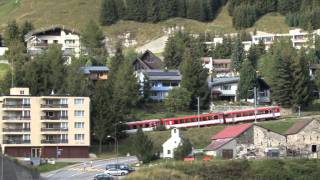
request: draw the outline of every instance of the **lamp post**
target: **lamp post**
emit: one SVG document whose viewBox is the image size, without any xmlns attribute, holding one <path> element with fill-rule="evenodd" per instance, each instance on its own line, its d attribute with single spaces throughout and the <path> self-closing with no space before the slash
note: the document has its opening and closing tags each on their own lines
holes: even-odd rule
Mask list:
<svg viewBox="0 0 320 180">
<path fill-rule="evenodd" d="M 197 98 L 198 112 L 197 111 L 198 119 L 198 129 L 200 126 L 200 99 L 198 96 Z"/>
<path fill-rule="evenodd" d="M 114 139 L 115 143 L 115 147 L 116 157 L 116 162 L 118 165 L 118 141 L 116 135 L 115 137 L 108 135 L 107 138 L 111 138 Z"/>
</svg>

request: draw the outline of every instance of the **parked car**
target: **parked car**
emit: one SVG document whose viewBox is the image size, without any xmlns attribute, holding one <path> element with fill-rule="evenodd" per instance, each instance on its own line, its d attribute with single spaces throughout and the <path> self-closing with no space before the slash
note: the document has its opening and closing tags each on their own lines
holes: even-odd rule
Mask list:
<svg viewBox="0 0 320 180">
<path fill-rule="evenodd" d="M 114 176 L 123 176 L 128 174 L 129 172 L 127 170 L 123 170 L 114 168 L 112 168 L 107 170 L 103 173 L 108 174 Z"/>
<path fill-rule="evenodd" d="M 131 167 L 127 164 L 109 164 L 107 165 L 106 166 L 106 170 L 114 168 L 114 169 L 127 170 L 129 173 L 135 171 L 135 169 Z"/>
<path fill-rule="evenodd" d="M 114 180 L 114 179 L 111 175 L 103 173 L 99 173 L 101 174 L 98 174 L 94 176 L 94 180 Z"/>
</svg>

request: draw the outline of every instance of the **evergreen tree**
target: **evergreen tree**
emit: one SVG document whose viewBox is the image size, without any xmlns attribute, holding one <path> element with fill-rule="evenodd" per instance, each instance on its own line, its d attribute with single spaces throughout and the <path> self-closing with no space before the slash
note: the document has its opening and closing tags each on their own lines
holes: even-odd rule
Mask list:
<svg viewBox="0 0 320 180">
<path fill-rule="evenodd" d="M 182 138 L 181 144 L 176 150 L 175 148 L 174 154 L 174 158 L 177 160 L 182 160 L 192 152 L 192 145 L 189 139 L 185 138 Z"/>
<path fill-rule="evenodd" d="M 147 16 L 147 20 L 153 22 L 158 22 L 160 19 L 159 10 L 160 12 L 160 2 L 161 2 L 163 1 L 153 0 L 149 0 L 148 3 Z"/>
<path fill-rule="evenodd" d="M 147 163 L 154 159 L 154 146 L 152 140 L 146 135 L 144 133 L 141 128 L 139 128 L 134 138 L 134 146 L 133 148 L 139 160 L 143 162 L 143 163 Z"/>
<path fill-rule="evenodd" d="M 240 72 L 240 80 L 238 84 L 238 88 L 239 96 L 241 99 L 245 99 L 246 102 L 248 98 L 252 98 L 253 96 L 253 92 L 254 88 L 256 85 L 256 72 L 252 64 L 249 60 L 245 60 L 242 65 Z"/>
<path fill-rule="evenodd" d="M 183 60 L 183 62 L 181 66 L 181 70 L 182 76 L 181 87 L 182 87 L 188 90 L 191 94 L 191 100 L 189 104 L 189 105 L 191 109 L 196 109 L 197 107 L 197 97 L 200 97 L 200 106 L 203 108 L 207 108 L 209 100 L 210 93 L 209 88 L 207 82 L 208 74 L 208 70 L 202 67 L 202 64 L 200 60 L 200 57 L 193 57 L 190 49 L 186 49 L 184 53 Z"/>
<path fill-rule="evenodd" d="M 292 103 L 292 95 L 293 85 L 292 78 L 293 80 L 292 73 L 292 60 L 294 56 L 295 58 L 295 51 L 292 46 L 290 42 L 282 41 L 275 44 L 272 50 L 273 52 L 272 58 L 274 63 L 272 71 L 272 82 L 271 86 L 272 90 L 272 99 L 276 102 L 285 107 L 291 107 Z"/>
<path fill-rule="evenodd" d="M 233 26 L 237 29 L 247 28 L 252 26 L 258 18 L 257 15 L 257 11 L 255 7 L 256 6 L 244 5 L 239 5 L 241 6 L 237 7 L 233 13 Z"/>
<path fill-rule="evenodd" d="M 17 21 L 13 21 L 9 22 L 5 30 L 4 35 L 5 42 L 7 46 L 10 46 L 10 43 L 15 43 L 19 41 L 21 42 L 21 40 L 20 31 L 17 23 L 15 22 Z"/>
<path fill-rule="evenodd" d="M 122 50 L 122 46 L 120 41 L 118 42 L 117 42 L 115 55 L 111 58 L 110 69 L 111 69 L 109 75 L 108 79 L 112 82 L 111 85 L 112 85 L 115 80 L 117 74 L 119 69 L 123 67 L 120 66 L 122 66 L 125 60 Z"/>
<path fill-rule="evenodd" d="M 106 50 L 104 46 L 103 39 L 104 41 L 104 36 L 102 31 L 96 22 L 92 20 L 90 20 L 86 25 L 82 33 L 81 40 L 81 41 L 87 52 L 89 56 L 95 57 L 95 59 L 99 59 L 100 61 L 100 58 L 106 56 L 107 54 Z M 103 61 L 99 63 L 106 64 Z"/>
<path fill-rule="evenodd" d="M 237 36 L 232 52 L 232 57 L 231 55 L 232 63 L 232 67 L 237 73 L 241 69 L 241 65 L 245 57 L 244 47 L 241 41 L 239 36 Z"/>
<path fill-rule="evenodd" d="M 261 56 L 262 55 L 258 46 L 256 45 L 252 45 L 250 48 L 248 53 L 247 56 L 248 61 L 251 63 L 255 70 L 257 67 L 258 60 Z"/>
<path fill-rule="evenodd" d="M 294 59 L 293 68 L 293 101 L 294 105 L 298 106 L 305 107 L 309 104 L 312 99 L 311 81 L 310 79 L 307 61 L 306 57 L 306 53 L 304 49 L 301 49 L 299 55 Z"/>
<path fill-rule="evenodd" d="M 169 92 L 167 97 L 165 100 L 165 106 L 169 108 L 167 109 L 171 112 L 177 112 L 181 111 L 186 110 L 189 108 L 189 104 L 191 99 L 191 94 L 187 89 L 180 87 L 176 88 L 174 88 Z"/>
<path fill-rule="evenodd" d="M 203 5 L 202 0 L 200 2 L 197 0 L 189 0 L 187 4 L 187 18 L 196 20 L 203 21 L 206 19 L 205 14 L 204 8 Z"/>
<path fill-rule="evenodd" d="M 187 4 L 186 6 L 186 0 L 177 0 L 177 11 L 176 15 L 179 17 L 186 17 L 186 13 L 187 9 L 186 10 L 187 6 L 186 8 Z"/>
<path fill-rule="evenodd" d="M 126 12 L 127 14 L 126 9 L 125 3 L 124 1 L 126 0 L 115 0 L 117 11 L 118 19 L 125 19 L 127 15 Z"/>
<path fill-rule="evenodd" d="M 65 88 L 65 78 L 66 70 L 64 64 L 65 64 L 65 60 L 63 59 L 63 55 L 61 49 L 62 48 L 58 45 L 51 45 L 45 54 L 45 57 L 49 63 L 50 70 L 51 76 L 50 74 L 49 79 L 51 86 L 52 90 L 53 90 L 56 92 L 62 91 L 63 92 L 66 90 L 62 88 Z"/>
<path fill-rule="evenodd" d="M 112 134 L 114 130 L 113 126 L 114 122 L 114 113 L 111 106 L 110 102 L 110 98 L 111 98 L 107 84 L 105 81 L 98 81 L 95 87 L 95 88 L 92 99 L 92 112 L 93 132 L 95 137 L 99 142 L 99 152 L 102 152 L 102 145 L 107 135 Z"/>
<path fill-rule="evenodd" d="M 109 25 L 113 24 L 118 20 L 118 16 L 117 7 L 115 1 L 116 0 L 102 0 L 101 10 L 100 17 L 100 21 L 101 25 Z"/>
<path fill-rule="evenodd" d="M 146 0 L 128 0 L 127 2 L 126 0 L 127 6 L 127 15 L 126 19 L 131 20 L 138 21 L 142 22 L 146 20 L 147 15 L 147 11 L 145 7 L 146 3 Z"/>
<path fill-rule="evenodd" d="M 31 31 L 34 30 L 34 27 L 32 23 L 28 21 L 25 21 L 22 25 L 20 29 L 21 29 L 21 41 L 24 42 L 24 36 Z"/>
</svg>

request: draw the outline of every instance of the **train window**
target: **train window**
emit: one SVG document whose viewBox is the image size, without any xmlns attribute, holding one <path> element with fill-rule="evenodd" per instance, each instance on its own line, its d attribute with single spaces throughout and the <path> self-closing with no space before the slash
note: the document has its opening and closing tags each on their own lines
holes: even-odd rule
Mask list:
<svg viewBox="0 0 320 180">
<path fill-rule="evenodd" d="M 138 126 L 134 125 L 133 124 L 132 129 L 137 129 L 137 127 Z"/>
<path fill-rule="evenodd" d="M 149 124 L 145 124 L 145 126 L 147 129 L 150 125 Z"/>
<path fill-rule="evenodd" d="M 218 119 L 218 116 L 214 116 L 213 120 L 214 119 Z"/>
<path fill-rule="evenodd" d="M 179 120 L 175 120 L 174 123 L 175 124 L 179 124 Z"/>
</svg>

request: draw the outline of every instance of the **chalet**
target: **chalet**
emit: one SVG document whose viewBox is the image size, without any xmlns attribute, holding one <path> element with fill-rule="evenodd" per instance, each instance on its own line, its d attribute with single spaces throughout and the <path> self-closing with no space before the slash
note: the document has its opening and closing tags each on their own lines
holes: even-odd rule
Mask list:
<svg viewBox="0 0 320 180">
<path fill-rule="evenodd" d="M 250 154 L 254 154 L 254 156 L 259 157 L 270 156 L 270 150 L 276 150 L 277 154 L 275 156 L 284 155 L 286 151 L 286 140 L 285 136 L 279 133 L 273 131 L 267 128 L 254 124 L 242 124 L 236 125 L 228 126 L 216 134 L 211 138 L 212 142 L 204 150 L 207 155 L 224 158 L 227 159 L 239 157 L 244 157 Z"/>
<path fill-rule="evenodd" d="M 57 44 L 61 45 L 61 50 L 63 51 L 63 55 L 69 59 L 70 61 L 72 56 L 79 57 L 81 52 L 80 33 L 77 31 L 73 29 L 60 25 L 55 25 L 53 26 L 36 30 L 30 32 L 25 35 L 24 39 L 27 45 L 27 50 L 30 55 L 35 55 L 42 52 L 47 49 L 50 44 Z"/>
<path fill-rule="evenodd" d="M 235 75 L 232 70 L 231 65 L 231 59 L 213 59 L 213 71 L 216 75 L 216 77 L 231 77 Z"/>
<path fill-rule="evenodd" d="M 238 89 L 238 84 L 240 80 L 240 77 L 220 77 L 216 78 L 213 78 L 211 83 L 210 84 L 212 90 L 212 94 L 214 98 L 223 100 L 236 101 L 238 98 L 238 93 L 237 95 Z M 270 88 L 263 79 L 259 78 L 257 80 L 258 85 L 257 92 L 257 103 L 260 104 L 266 104 L 271 102 L 270 97 Z M 247 100 L 253 102 L 254 102 L 254 98 L 252 97 L 252 99 Z"/>
<path fill-rule="evenodd" d="M 179 147 L 181 144 L 182 140 L 180 136 L 179 129 L 175 128 L 174 127 L 171 131 L 171 137 L 162 145 L 163 149 L 163 153 L 162 157 L 165 158 L 174 158 L 174 153 L 175 149 Z"/>
<path fill-rule="evenodd" d="M 142 70 L 159 69 L 163 69 L 164 67 L 162 60 L 150 51 L 148 50 L 146 50 L 143 54 L 136 58 L 133 62 L 134 70 L 137 71 Z"/>
<path fill-rule="evenodd" d="M 142 90 L 146 80 L 150 87 L 150 99 L 157 101 L 161 101 L 165 99 L 165 98 L 168 93 L 172 88 L 180 86 L 180 84 L 182 77 L 179 70 L 173 70 L 153 69 L 149 69 L 145 70 L 142 70 L 137 73 L 138 77 L 138 79 L 142 88 L 141 88 Z"/>
<path fill-rule="evenodd" d="M 291 126 L 285 133 L 286 138 L 287 142 L 288 153 L 293 155 L 298 154 L 305 154 L 309 155 L 316 154 L 319 150 L 320 146 L 320 124 L 318 120 L 314 119 L 301 119 Z"/>
<path fill-rule="evenodd" d="M 81 67 L 81 69 L 85 75 L 87 75 L 90 79 L 94 81 L 99 80 L 107 80 L 109 71 L 109 68 L 106 66 L 84 66 L 86 67 Z"/>
</svg>

